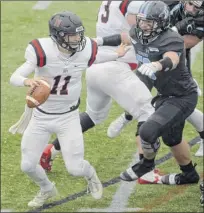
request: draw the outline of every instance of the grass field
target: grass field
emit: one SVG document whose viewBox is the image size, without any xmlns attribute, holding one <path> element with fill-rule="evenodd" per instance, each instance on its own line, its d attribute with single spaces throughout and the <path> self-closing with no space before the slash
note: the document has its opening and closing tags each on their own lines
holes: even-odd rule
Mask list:
<svg viewBox="0 0 204 213">
<path fill-rule="evenodd" d="M 77 2 L 72 1 L 68 2 L 53 2 L 47 10 L 39 11 L 31 10 L 36 2 L 33 1 L 11 2 L 1 2 L 1 63 L 2 67 L 1 72 L 1 209 L 12 209 L 18 212 L 28 211 L 27 204 L 36 194 L 38 187 L 24 174 L 20 171 L 20 135 L 12 135 L 8 133 L 9 127 L 18 120 L 24 109 L 26 88 L 15 88 L 9 84 L 9 79 L 11 75 L 15 70 L 24 60 L 24 52 L 28 42 L 35 38 L 44 37 L 48 36 L 48 20 L 52 14 L 65 9 L 74 11 L 81 17 L 86 28 L 86 34 L 91 37 L 95 37 L 95 25 L 97 12 L 100 2 L 95 1 L 91 2 Z M 107 181 L 119 175 L 127 166 L 131 160 L 133 154 L 136 150 L 134 133 L 136 128 L 136 123 L 132 121 L 123 132 L 120 137 L 112 140 L 107 137 L 106 133 L 109 123 L 123 111 L 117 104 L 113 103 L 112 109 L 108 118 L 105 122 L 89 131 L 84 135 L 85 143 L 85 158 L 93 164 L 97 170 L 100 178 L 103 182 Z M 150 212 L 203 212 L 203 208 L 200 207 L 199 200 L 200 195 L 198 185 L 185 186 L 141 185 L 137 185 L 136 190 L 129 199 L 128 208 L 134 208 L 139 207 Z M 61 199 L 71 194 L 79 192 L 86 188 L 86 181 L 82 178 L 75 178 L 69 175 L 66 170 L 61 157 L 58 157 L 54 163 L 52 172 L 48 174 L 50 179 L 56 182 L 56 185 L 60 194 L 55 200 Z M 69 202 L 44 211 L 51 212 L 72 212 L 77 211 L 81 208 L 107 208 L 110 204 L 119 184 L 116 184 L 104 189 L 104 198 L 96 202 L 89 194 L 70 202 Z M 200 52 L 193 66 L 193 74 L 203 90 L 203 52 Z M 178 172 L 179 170 L 173 158 L 158 167 L 164 172 Z M 187 123 L 184 131 L 185 137 L 188 141 L 197 136 L 196 131 Z M 80 108 L 81 112 L 85 110 L 86 90 L 86 85 L 83 81 L 82 100 Z M 202 176 L 203 174 L 203 158 L 197 158 L 193 157 L 193 161 L 198 163 L 197 169 Z M 162 145 L 158 158 L 169 152 L 168 148 Z M 203 97 L 199 97 L 198 109 L 203 110 Z M 192 149 L 192 157 L 199 146 L 195 145 Z"/>
</svg>

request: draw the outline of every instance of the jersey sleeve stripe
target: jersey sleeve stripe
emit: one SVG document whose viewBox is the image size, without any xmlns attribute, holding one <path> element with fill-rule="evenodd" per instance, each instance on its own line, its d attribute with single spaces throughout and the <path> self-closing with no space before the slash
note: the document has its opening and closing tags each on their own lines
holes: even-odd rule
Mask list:
<svg viewBox="0 0 204 213">
<path fill-rule="evenodd" d="M 90 67 L 94 62 L 95 61 L 98 49 L 97 43 L 93 40 L 91 38 L 92 52 L 90 60 L 89 58 L 88 66 Z"/>
<path fill-rule="evenodd" d="M 30 42 L 30 43 L 33 47 L 35 50 L 37 58 L 37 66 L 42 67 L 46 64 L 46 56 L 44 51 L 39 41 L 37 40 L 39 39 L 36 39 Z"/>
<path fill-rule="evenodd" d="M 121 12 L 124 16 L 126 15 L 128 6 L 131 2 L 131 0 L 123 0 L 120 5 L 119 7 Z"/>
</svg>

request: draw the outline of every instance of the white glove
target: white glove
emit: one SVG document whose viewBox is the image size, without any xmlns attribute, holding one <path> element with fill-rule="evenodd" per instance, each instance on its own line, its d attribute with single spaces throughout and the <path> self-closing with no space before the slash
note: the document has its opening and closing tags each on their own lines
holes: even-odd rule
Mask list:
<svg viewBox="0 0 204 213">
<path fill-rule="evenodd" d="M 153 80 L 156 80 L 155 72 L 157 72 L 159 70 L 155 63 L 154 64 L 152 63 L 144 63 L 146 64 L 142 64 L 138 69 L 138 71 L 142 74 L 147 76 Z"/>
</svg>

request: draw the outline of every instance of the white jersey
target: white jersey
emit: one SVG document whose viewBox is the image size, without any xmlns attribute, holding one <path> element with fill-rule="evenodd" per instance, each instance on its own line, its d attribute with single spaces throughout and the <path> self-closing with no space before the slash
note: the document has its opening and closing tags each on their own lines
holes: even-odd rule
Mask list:
<svg viewBox="0 0 204 213">
<path fill-rule="evenodd" d="M 50 38 L 42 38 L 31 41 L 28 46 L 25 53 L 25 57 L 26 61 L 31 63 L 35 65 L 35 77 L 42 77 L 46 79 L 51 86 L 51 92 L 46 102 L 38 107 L 46 112 L 51 113 L 61 113 L 69 111 L 70 107 L 77 104 L 80 96 L 82 84 L 81 83 L 82 72 L 94 62 L 96 57 L 97 51 L 97 44 L 92 40 L 86 37 L 86 46 L 81 52 L 77 52 L 68 59 L 66 59 L 59 50 L 55 42 Z"/>
<path fill-rule="evenodd" d="M 137 14 L 140 6 L 145 2 L 143 1 L 138 1 L 124 0 L 122 1 L 103 1 L 99 9 L 98 16 L 98 18 L 96 26 L 96 33 L 97 37 L 103 37 L 121 33 L 122 32 L 129 32 L 130 28 L 130 27 L 126 19 L 127 14 Z"/>
<path fill-rule="evenodd" d="M 98 19 L 96 25 L 96 31 L 97 37 L 101 37 L 110 36 L 115 34 L 119 34 L 123 32 L 125 32 L 129 33 L 130 28 L 131 28 L 126 19 L 127 14 L 137 14 L 141 5 L 145 2 L 143 1 L 138 1 L 124 0 L 122 1 L 103 1 L 99 9 L 98 15 Z M 131 50 L 126 53 L 124 57 L 118 58 L 117 61 L 128 63 L 131 67 L 132 70 L 136 69 L 137 65 L 137 61 L 135 56 L 135 52 L 133 47 L 131 47 Z M 100 51 L 105 51 L 109 52 L 114 51 L 118 48 L 116 47 L 104 46 L 100 46 Z"/>
<path fill-rule="evenodd" d="M 98 52 L 98 47 L 96 42 L 90 38 L 86 37 L 86 43 L 85 47 L 81 52 L 77 52 L 72 55 L 67 55 L 60 52 L 55 42 L 50 38 L 42 38 L 34 40 L 30 42 L 26 49 L 25 56 L 26 62 L 16 70 L 13 74 L 10 79 L 11 84 L 18 86 L 24 86 L 24 81 L 31 73 L 35 71 L 35 77 L 42 77 L 46 79 L 51 86 L 51 92 L 47 101 L 43 104 L 38 107 L 45 112 L 52 113 L 61 113 L 69 111 L 72 106 L 77 104 L 80 96 L 82 84 L 81 81 L 82 73 L 86 68 L 90 66 L 94 63 L 102 63 L 102 62 L 115 60 L 118 58 L 118 54 L 115 52 L 111 52 L 107 53 L 103 51 Z"/>
</svg>

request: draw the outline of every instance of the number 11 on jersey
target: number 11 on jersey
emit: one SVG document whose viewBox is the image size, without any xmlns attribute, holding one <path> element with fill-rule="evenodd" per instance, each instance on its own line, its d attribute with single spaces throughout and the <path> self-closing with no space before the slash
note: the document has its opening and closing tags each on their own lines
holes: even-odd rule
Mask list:
<svg viewBox="0 0 204 213">
<path fill-rule="evenodd" d="M 63 77 L 59 75 L 60 76 L 56 76 L 54 79 L 54 83 L 52 88 L 50 94 L 55 95 L 57 95 L 58 88 L 59 82 L 63 80 L 64 82 L 63 86 L 62 87 L 62 88 L 59 93 L 61 94 L 59 95 L 68 95 L 68 93 L 67 86 L 70 81 L 71 77 L 72 76 L 66 76 L 65 78 L 61 78 Z"/>
</svg>

